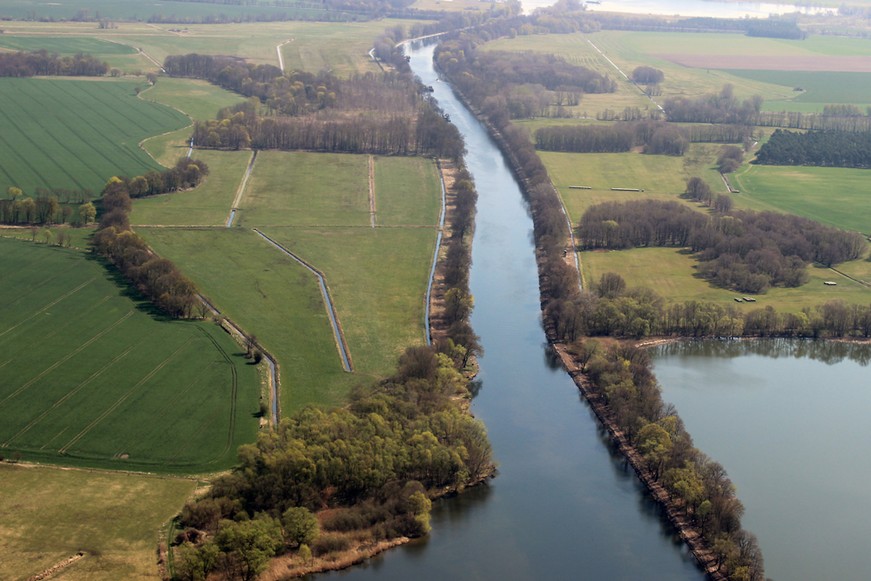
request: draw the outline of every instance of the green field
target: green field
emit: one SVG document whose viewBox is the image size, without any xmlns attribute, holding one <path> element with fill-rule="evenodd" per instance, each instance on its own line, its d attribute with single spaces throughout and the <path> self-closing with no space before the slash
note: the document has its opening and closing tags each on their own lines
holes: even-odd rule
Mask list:
<svg viewBox="0 0 871 581">
<path fill-rule="evenodd" d="M 388 376 L 405 346 L 423 342 L 424 297 L 434 245 L 440 194 L 438 175 L 431 159 L 374 157 L 376 228 L 370 226 L 368 186 L 369 156 L 358 155 L 260 151 L 242 199 L 233 229 L 190 230 L 173 228 L 138 228 L 160 254 L 173 260 L 227 316 L 255 335 L 278 360 L 281 367 L 281 405 L 283 415 L 308 404 L 340 405 L 353 385 Z M 190 220 L 200 215 L 203 224 L 224 223 L 247 160 L 247 152 L 204 152 L 228 158 L 218 171 L 227 173 L 226 182 L 213 197 L 201 194 L 217 176 L 210 175 L 205 185 L 195 191 L 135 202 L 133 217 L 140 224 L 196 224 Z M 258 228 L 324 272 L 349 346 L 355 372 L 344 373 L 314 275 L 260 239 L 250 228 Z M 198 210 L 184 201 L 186 196 L 209 205 Z"/>
<path fill-rule="evenodd" d="M 315 18 L 353 19 L 353 15 L 343 15 L 339 12 L 329 12 L 312 8 L 310 2 L 303 5 L 274 6 L 271 2 L 247 2 L 243 5 L 237 4 L 189 2 L 170 0 L 145 3 L 134 0 L 60 0 L 56 2 L 45 2 L 38 0 L 6 0 L 0 8 L 0 18 L 20 20 L 40 20 L 47 21 L 96 18 L 141 21 L 158 18 L 169 19 L 176 21 L 204 21 L 210 18 L 236 20 Z"/>
<path fill-rule="evenodd" d="M 809 282 L 798 288 L 771 288 L 766 294 L 756 295 L 757 302 L 752 304 L 733 302 L 741 293 L 717 288 L 695 275 L 697 261 L 683 250 L 668 248 L 642 248 L 622 251 L 606 251 L 582 252 L 580 256 L 585 281 L 592 285 L 606 272 L 617 272 L 626 280 L 628 287 L 647 287 L 653 289 L 668 302 L 680 302 L 688 300 L 708 301 L 739 306 L 744 311 L 769 305 L 782 312 L 797 312 L 803 308 L 822 304 L 830 300 L 842 300 L 849 303 L 864 304 L 871 302 L 871 288 L 855 282 L 827 268 L 813 267 L 808 268 Z M 871 279 L 871 271 L 866 260 L 858 260 L 837 267 L 857 278 Z M 825 286 L 823 281 L 838 281 L 838 286 Z"/>
<path fill-rule="evenodd" d="M 730 178 L 742 193 L 733 197 L 738 205 L 760 210 L 773 210 L 791 213 L 807 217 L 825 224 L 871 234 L 871 184 L 869 171 L 860 169 L 786 166 L 764 166 L 748 165 Z"/>
<path fill-rule="evenodd" d="M 238 225 L 248 227 L 281 226 L 288 225 L 369 226 L 368 179 L 368 156 L 364 155 L 265 151 L 259 154 L 244 197 L 240 205 L 241 211 L 238 218 Z"/>
<path fill-rule="evenodd" d="M 707 144 L 693 144 L 687 154 L 682 157 L 629 153 L 625 154 L 586 154 L 551 152 L 538 152 L 553 182 L 558 189 L 569 212 L 572 222 L 576 224 L 585 210 L 592 205 L 608 201 L 628 201 L 636 199 L 650 199 L 677 200 L 686 189 L 686 180 L 695 176 L 701 177 L 707 181 L 714 192 L 725 192 L 725 186 L 712 165 L 719 146 Z M 610 191 L 612 187 L 644 189 L 644 192 L 630 192 Z M 590 190 L 569 188 L 573 186 L 591 186 Z"/>
<path fill-rule="evenodd" d="M 828 71 L 771 71 L 749 70 L 731 70 L 730 73 L 744 78 L 768 82 L 794 88 L 800 88 L 804 91 L 794 91 L 795 97 L 791 102 L 805 106 L 807 111 L 822 111 L 825 104 L 856 104 L 863 113 L 871 103 L 871 73 Z M 777 111 L 784 109 L 781 100 L 765 103 L 765 109 Z M 793 111 L 796 107 L 789 107 Z"/>
<path fill-rule="evenodd" d="M 81 465 L 182 472 L 213 471 L 233 464 L 236 446 L 255 438 L 260 390 L 257 369 L 246 364 L 233 340 L 213 323 L 162 321 L 154 318 L 147 306 L 129 298 L 126 284 L 115 281 L 105 267 L 82 252 L 0 238 L 0 260 L 4 274 L 0 287 L 0 330 L 0 450 L 5 455 L 21 454 L 26 458 Z"/>
<path fill-rule="evenodd" d="M 161 77 L 155 85 L 143 91 L 139 96 L 143 99 L 163 104 L 179 110 L 196 120 L 209 120 L 214 119 L 220 109 L 238 104 L 244 101 L 244 97 L 226 90 L 202 80 Z"/>
<path fill-rule="evenodd" d="M 3 501 L 0 505 L 0 579 L 26 579 L 74 555 L 81 550 L 88 552 L 85 558 L 52 577 L 69 581 L 102 581 L 158 579 L 155 552 L 159 528 L 171 518 L 194 492 L 196 481 L 134 474 L 101 472 L 0 464 L 0 481 L 3 487 Z"/>
<path fill-rule="evenodd" d="M 250 151 L 229 151 L 195 150 L 194 157 L 205 162 L 209 168 L 209 174 L 201 185 L 192 190 L 145 198 L 136 200 L 130 221 L 135 225 L 175 225 L 220 226 L 225 224 L 236 192 L 245 172 L 251 155 Z"/>
<path fill-rule="evenodd" d="M 281 388 L 281 412 L 283 416 L 308 404 L 341 405 L 349 389 L 360 379 L 353 375 L 344 373 L 316 280 L 307 270 L 276 250 L 250 230 L 240 228 L 199 230 L 160 228 L 138 230 L 160 254 L 173 260 L 179 267 L 223 313 L 255 337 L 279 361 Z"/>
<path fill-rule="evenodd" d="M 114 175 L 138 175 L 148 170 L 161 168 L 137 145 L 146 137 L 186 126 L 189 122 L 185 116 L 175 110 L 136 98 L 134 82 L 107 80 L 93 81 L 64 79 L 4 78 L 0 80 L 0 101 L 4 102 L 0 115 L 0 188 L 16 185 L 31 195 L 36 187 L 88 189 L 99 193 L 108 178 Z"/>
<path fill-rule="evenodd" d="M 44 35 L 30 36 L 3 34 L 0 38 L 0 51 L 6 50 L 15 51 L 34 51 L 43 50 L 62 56 L 74 55 L 78 53 L 90 54 L 101 61 L 105 61 L 110 67 L 123 72 L 129 72 L 138 71 L 150 64 L 133 47 L 106 39 L 100 39 L 84 36 L 80 37 L 70 36 L 48 36 Z"/>
</svg>

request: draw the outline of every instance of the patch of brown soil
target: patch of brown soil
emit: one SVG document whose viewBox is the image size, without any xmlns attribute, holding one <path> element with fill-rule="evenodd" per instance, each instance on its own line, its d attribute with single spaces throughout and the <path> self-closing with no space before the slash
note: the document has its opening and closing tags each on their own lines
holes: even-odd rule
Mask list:
<svg viewBox="0 0 871 581">
<path fill-rule="evenodd" d="M 688 54 L 668 54 L 656 55 L 681 65 L 693 68 L 726 69 L 776 70 L 781 71 L 824 71 L 847 72 L 871 72 L 871 58 L 860 56 L 845 56 L 815 55 L 799 56 L 755 55 L 751 57 L 734 55 Z"/>
</svg>

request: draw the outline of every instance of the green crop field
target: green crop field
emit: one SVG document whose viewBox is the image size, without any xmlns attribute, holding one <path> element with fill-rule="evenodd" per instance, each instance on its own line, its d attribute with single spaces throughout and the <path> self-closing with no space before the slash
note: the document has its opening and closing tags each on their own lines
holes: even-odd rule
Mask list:
<svg viewBox="0 0 871 581">
<path fill-rule="evenodd" d="M 3 104 L 0 114 L 0 188 L 16 185 L 31 195 L 36 187 L 89 189 L 98 193 L 109 177 L 116 175 L 137 175 L 159 167 L 138 145 L 144 138 L 188 125 L 188 119 L 178 111 L 136 98 L 134 91 L 136 82 L 108 80 L 93 81 L 60 79 L 36 79 L 2 78 L 0 82 L 0 100 Z"/>
<path fill-rule="evenodd" d="M 825 224 L 871 234 L 871 184 L 868 170 L 844 168 L 837 168 L 748 165 L 731 178 L 742 194 L 734 196 L 737 205 L 762 210 L 773 210 L 791 213 L 807 217 Z"/>
<path fill-rule="evenodd" d="M 633 250 L 583 252 L 580 256 L 585 281 L 589 284 L 595 284 L 605 272 L 616 272 L 626 280 L 628 287 L 647 287 L 653 289 L 668 302 L 679 302 L 689 300 L 707 301 L 735 305 L 745 310 L 769 306 L 784 312 L 797 312 L 803 308 L 822 304 L 830 300 L 840 300 L 855 304 L 868 304 L 871 300 L 871 288 L 853 281 L 827 268 L 808 267 L 809 282 L 799 288 L 773 288 L 763 295 L 755 295 L 757 302 L 752 304 L 733 302 L 741 293 L 717 288 L 695 275 L 697 263 L 693 257 L 678 249 L 666 248 L 642 248 Z M 840 265 L 838 269 L 862 280 L 871 279 L 871 270 L 863 259 Z M 838 282 L 838 286 L 826 286 L 823 282 L 832 280 Z"/>
<path fill-rule="evenodd" d="M 0 8 L 0 18 L 22 20 L 41 20 L 48 21 L 93 18 L 137 20 L 161 19 L 203 21 L 210 18 L 215 19 L 244 20 L 295 18 L 319 18 L 354 19 L 351 15 L 343 15 L 339 12 L 328 12 L 311 8 L 311 3 L 298 7 L 291 4 L 286 6 L 275 6 L 268 2 L 248 2 L 243 5 L 239 4 L 188 2 L 173 0 L 143 3 L 137 0 L 60 0 L 56 2 L 45 2 L 38 0 L 7 0 Z"/>
<path fill-rule="evenodd" d="M 159 528 L 173 516 L 193 493 L 197 483 L 193 480 L 140 475 L 0 464 L 0 480 L 3 488 L 3 502 L 0 506 L 0 550 L 4 556 L 0 563 L 0 579 L 27 579 L 72 556 L 82 549 L 87 555 L 54 577 L 70 581 L 103 581 L 156 579 L 155 552 Z"/>
<path fill-rule="evenodd" d="M 574 224 L 589 206 L 608 201 L 628 201 L 636 199 L 652 199 L 677 200 L 686 189 L 686 180 L 695 176 L 701 177 L 709 183 L 713 191 L 725 193 L 725 186 L 713 166 L 714 159 L 719 146 L 707 144 L 693 144 L 687 154 L 682 157 L 636 154 L 587 154 L 548 152 L 538 152 L 554 184 L 558 188 Z M 644 189 L 644 192 L 630 192 L 610 191 L 612 187 Z M 589 186 L 593 189 L 571 189 L 571 185 L 580 186 Z"/>
<path fill-rule="evenodd" d="M 437 167 L 428 160 L 405 157 L 375 157 L 376 224 L 388 226 L 411 225 L 424 225 L 431 226 L 437 223 L 440 207 L 441 191 Z"/>
<path fill-rule="evenodd" d="M 281 381 L 281 409 L 284 416 L 308 404 L 341 405 L 349 389 L 361 379 L 353 375 L 344 373 L 316 280 L 307 270 L 276 250 L 250 230 L 238 228 L 226 229 L 192 230 L 163 228 L 137 229 L 161 255 L 173 260 L 186 275 L 193 279 L 203 293 L 226 315 L 256 337 L 279 361 Z"/>
<path fill-rule="evenodd" d="M 18 452 L 25 457 L 63 463 L 120 468 L 187 472 L 222 469 L 234 463 L 236 446 L 254 439 L 258 423 L 251 415 L 258 411 L 259 377 L 239 354 L 239 347 L 219 327 L 211 323 L 159 321 L 148 308 L 127 296 L 126 285 L 120 287 L 104 267 L 81 252 L 0 238 L 0 260 L 5 275 L 0 283 L 0 330 L 0 451 L 8 456 Z"/>
<path fill-rule="evenodd" d="M 788 87 L 804 89 L 800 91 L 795 91 L 794 103 L 808 106 L 807 110 L 822 111 L 825 104 L 856 104 L 863 112 L 871 103 L 871 73 L 830 71 L 772 71 L 750 70 L 731 70 L 730 73 L 744 78 L 774 83 Z M 769 110 L 783 110 L 782 101 L 765 102 L 765 108 Z"/>
<path fill-rule="evenodd" d="M 0 38 L 0 48 L 17 51 L 32 51 L 43 50 L 60 55 L 74 55 L 78 53 L 87 53 L 99 58 L 105 55 L 113 55 L 136 54 L 136 49 L 126 45 L 89 37 L 75 37 L 69 36 L 65 37 L 43 36 L 16 36 L 3 34 Z"/>
<path fill-rule="evenodd" d="M 135 200 L 130 221 L 135 225 L 175 225 L 220 226 L 225 224 L 237 190 L 246 170 L 252 152 L 245 151 L 229 151 L 195 150 L 194 157 L 205 162 L 209 168 L 209 174 L 200 186 L 192 190 L 139 199 Z"/>
</svg>

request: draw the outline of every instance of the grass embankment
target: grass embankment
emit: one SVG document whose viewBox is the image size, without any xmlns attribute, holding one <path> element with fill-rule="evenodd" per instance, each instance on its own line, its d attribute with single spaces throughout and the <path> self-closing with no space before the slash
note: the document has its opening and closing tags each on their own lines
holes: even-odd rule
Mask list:
<svg viewBox="0 0 871 581">
<path fill-rule="evenodd" d="M 0 577 L 7 579 L 26 579 L 81 551 L 86 551 L 86 556 L 55 577 L 66 580 L 113 581 L 120 579 L 158 579 L 155 552 L 159 529 L 193 493 L 197 482 L 190 480 L 121 473 L 112 473 L 0 464 L 0 480 L 3 484 L 3 502 L 0 508 L 0 550 L 4 554 L 0 564 Z"/>
<path fill-rule="evenodd" d="M 2 455 L 77 465 L 174 472 L 214 471 L 234 464 L 236 447 L 256 437 L 259 390 L 258 372 L 242 358 L 238 347 L 216 324 L 157 320 L 148 306 L 130 298 L 125 283 L 115 280 L 105 267 L 82 252 L 4 239 L 0 241 L 0 259 L 5 273 L 0 285 L 0 300 L 5 306 L 0 316 L 0 442 Z"/>
<path fill-rule="evenodd" d="M 88 189 L 99 192 L 110 176 L 117 175 L 139 175 L 151 169 L 162 168 L 137 145 L 144 138 L 183 127 L 190 123 L 186 117 L 173 109 L 138 99 L 133 91 L 140 83 L 121 80 L 74 80 L 66 78 L 2 78 L 0 82 L 0 101 L 4 103 L 0 117 L 0 188 L 16 185 L 27 194 L 33 194 L 36 187 L 76 189 Z"/>
<path fill-rule="evenodd" d="M 368 171 L 368 155 L 261 152 L 242 198 L 235 228 L 224 230 L 139 229 L 160 254 L 172 259 L 225 314 L 253 334 L 278 358 L 281 369 L 281 405 L 283 415 L 308 404 L 341 405 L 351 386 L 389 375 L 404 347 L 423 342 L 424 295 L 436 236 L 440 189 L 433 161 L 416 158 L 375 158 L 376 229 L 370 227 Z M 325 273 L 355 366 L 354 374 L 344 374 L 316 281 L 313 275 L 248 229 L 257 227 Z M 228 202 L 220 219 L 225 220 Z"/>
</svg>

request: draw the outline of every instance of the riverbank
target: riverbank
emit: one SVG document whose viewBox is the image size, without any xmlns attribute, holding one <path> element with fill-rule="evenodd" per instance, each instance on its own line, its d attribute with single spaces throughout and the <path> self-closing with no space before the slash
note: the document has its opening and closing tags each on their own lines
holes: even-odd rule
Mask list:
<svg viewBox="0 0 871 581">
<path fill-rule="evenodd" d="M 574 357 L 567 352 L 567 345 L 559 343 L 551 343 L 553 350 L 596 416 L 599 422 L 608 433 L 610 440 L 624 457 L 652 497 L 662 508 L 665 516 L 676 531 L 678 536 L 687 546 L 701 568 L 711 580 L 718 581 L 728 579 L 718 570 L 717 559 L 705 540 L 699 528 L 687 519 L 682 513 L 684 508 L 658 481 L 637 449 L 619 428 L 607 403 L 597 394 L 591 390 L 589 380 Z"/>
<path fill-rule="evenodd" d="M 683 502 L 673 497 L 654 476 L 639 451 L 618 427 L 612 411 L 602 397 L 592 392 L 588 379 L 572 356 L 566 350 L 566 345 L 555 342 L 555 331 L 545 322 L 545 335 L 559 357 L 563 367 L 581 392 L 619 452 L 623 455 L 651 496 L 662 508 L 666 517 L 693 555 L 701 569 L 709 579 L 718 581 L 727 577 L 719 571 L 719 561 L 699 529 L 684 514 Z M 522 163 L 502 131 L 495 127 L 481 111 L 472 105 L 464 94 L 455 85 L 450 85 L 453 93 L 472 113 L 485 128 L 502 153 L 524 196 L 530 203 L 534 223 L 538 229 L 536 207 L 533 197 L 532 184 Z M 549 249 L 544 247 L 536 237 L 535 252 L 539 281 L 540 304 L 543 314 L 551 298 L 551 273 L 548 262 Z M 560 262 L 567 268 L 573 270 L 580 281 L 576 266 L 562 256 Z M 570 227 L 568 233 L 561 242 L 564 248 L 571 248 Z M 557 194 L 550 179 L 546 177 L 547 188 Z"/>
</svg>

